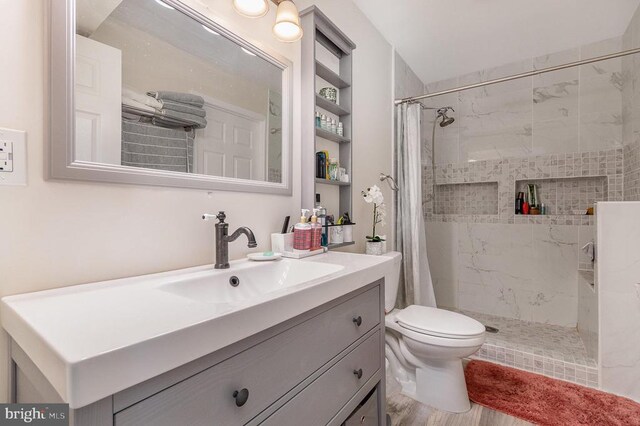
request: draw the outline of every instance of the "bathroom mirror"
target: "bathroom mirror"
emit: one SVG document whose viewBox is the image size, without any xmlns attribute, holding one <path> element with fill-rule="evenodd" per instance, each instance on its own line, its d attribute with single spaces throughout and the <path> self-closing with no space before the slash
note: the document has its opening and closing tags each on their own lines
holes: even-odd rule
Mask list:
<svg viewBox="0 0 640 426">
<path fill-rule="evenodd" d="M 291 194 L 291 64 L 286 59 L 260 49 L 177 0 L 51 0 L 51 49 L 49 177 L 58 178 L 209 189 Z"/>
</svg>

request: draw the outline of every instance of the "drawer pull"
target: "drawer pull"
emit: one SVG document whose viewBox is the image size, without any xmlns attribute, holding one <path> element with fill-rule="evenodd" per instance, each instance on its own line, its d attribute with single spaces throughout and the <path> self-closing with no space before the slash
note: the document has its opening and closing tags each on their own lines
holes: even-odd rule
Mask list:
<svg viewBox="0 0 640 426">
<path fill-rule="evenodd" d="M 362 323 L 362 317 L 360 316 L 356 316 L 358 317 L 354 317 L 352 321 L 359 327 Z"/>
<path fill-rule="evenodd" d="M 246 388 L 244 388 L 239 391 L 234 391 L 233 396 L 235 399 L 236 406 L 240 407 L 244 405 L 247 401 L 248 400 L 249 392 Z"/>
<path fill-rule="evenodd" d="M 354 370 L 353 373 L 358 379 L 361 379 L 363 374 L 363 373 L 362 369 L 357 369 L 359 370 Z"/>
</svg>

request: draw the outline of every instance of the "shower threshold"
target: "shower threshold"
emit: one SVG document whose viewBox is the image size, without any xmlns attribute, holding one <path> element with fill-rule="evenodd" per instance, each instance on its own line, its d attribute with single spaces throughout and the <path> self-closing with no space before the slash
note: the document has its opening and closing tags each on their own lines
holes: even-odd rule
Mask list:
<svg viewBox="0 0 640 426">
<path fill-rule="evenodd" d="M 591 387 L 598 388 L 597 364 L 595 359 L 589 356 L 583 342 L 575 328 L 530 322 L 469 311 L 456 309 L 451 309 L 482 322 L 488 328 L 498 329 L 497 333 L 490 332 L 486 333 L 486 340 L 480 350 L 470 358 L 493 362 Z"/>
</svg>

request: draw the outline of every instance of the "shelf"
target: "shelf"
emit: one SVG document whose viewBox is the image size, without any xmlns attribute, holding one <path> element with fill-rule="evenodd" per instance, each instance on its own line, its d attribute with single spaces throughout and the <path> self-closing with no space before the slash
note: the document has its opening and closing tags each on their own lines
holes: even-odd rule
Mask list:
<svg viewBox="0 0 640 426">
<path fill-rule="evenodd" d="M 350 242 L 338 243 L 332 244 L 330 244 L 326 247 L 330 250 L 335 249 L 352 245 L 356 244 L 355 243 L 354 241 Z"/>
<path fill-rule="evenodd" d="M 340 143 L 349 143 L 350 139 L 332 132 L 316 127 L 315 130 L 316 136 L 335 142 Z"/>
<path fill-rule="evenodd" d="M 352 182 L 344 182 L 332 180 L 317 178 L 315 178 L 315 182 L 321 184 L 333 185 L 340 186 L 350 186 Z"/>
<path fill-rule="evenodd" d="M 304 33 L 301 42 L 300 70 L 301 74 L 301 116 L 306 118 L 301 122 L 301 157 L 304 163 L 301 174 L 301 205 L 314 205 L 316 193 L 322 196 L 322 204 L 330 206 L 330 214 L 337 218 L 345 212 L 349 212 L 354 220 L 353 205 L 353 132 L 354 124 L 351 112 L 355 107 L 353 103 L 353 57 L 352 53 L 356 45 L 314 5 L 300 12 L 300 18 Z M 349 172 L 350 182 L 331 181 L 325 178 L 319 179 L 316 176 L 317 151 L 328 150 L 339 160 L 341 166 Z M 316 127 L 315 115 L 319 112 L 342 123 L 345 135 L 341 136 L 327 127 L 323 129 Z M 338 90 L 339 102 L 333 102 L 319 95 L 320 90 L 328 85 Z"/>
<path fill-rule="evenodd" d="M 316 60 L 316 75 L 320 77 L 332 85 L 339 89 L 348 88 L 351 84 L 343 79 L 337 74 L 320 62 Z"/>
<path fill-rule="evenodd" d="M 316 101 L 316 105 L 321 108 L 326 110 L 338 116 L 342 116 L 351 114 L 349 110 L 339 105 L 328 100 L 317 94 L 315 97 Z"/>
</svg>

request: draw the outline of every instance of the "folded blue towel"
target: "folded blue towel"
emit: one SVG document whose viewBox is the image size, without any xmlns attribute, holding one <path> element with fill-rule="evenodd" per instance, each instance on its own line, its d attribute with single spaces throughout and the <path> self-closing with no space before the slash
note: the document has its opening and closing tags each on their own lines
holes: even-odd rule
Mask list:
<svg viewBox="0 0 640 426">
<path fill-rule="evenodd" d="M 191 114 L 201 117 L 206 117 L 206 112 L 203 108 L 194 106 L 187 104 L 165 100 L 161 101 L 162 106 L 161 109 L 171 110 L 184 113 Z"/>
<path fill-rule="evenodd" d="M 166 101 L 177 102 L 186 104 L 198 107 L 204 107 L 204 99 L 200 96 L 186 93 L 169 91 L 148 91 L 147 95 L 161 101 Z"/>
</svg>

